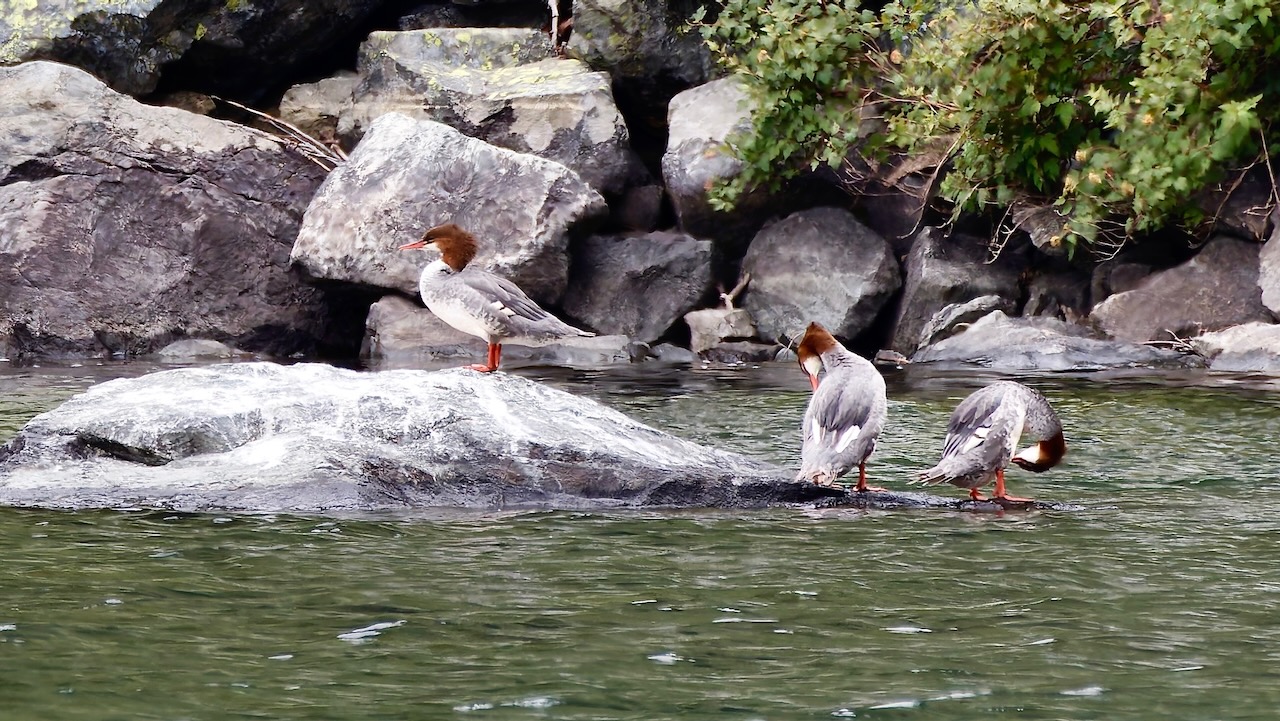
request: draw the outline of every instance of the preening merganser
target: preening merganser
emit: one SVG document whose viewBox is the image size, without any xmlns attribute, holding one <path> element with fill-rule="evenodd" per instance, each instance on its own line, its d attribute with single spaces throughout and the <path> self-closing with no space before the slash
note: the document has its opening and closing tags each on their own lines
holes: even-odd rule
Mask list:
<svg viewBox="0 0 1280 721">
<path fill-rule="evenodd" d="M 819 323 L 810 323 L 797 350 L 800 365 L 809 377 L 813 391 L 803 422 L 802 463 L 796 481 L 811 481 L 819 485 L 833 485 L 835 480 L 857 466 L 859 473 L 856 491 L 877 491 L 885 489 L 866 485 L 866 461 L 873 451 L 887 416 L 886 386 L 882 376 L 873 364 L 846 349 Z"/>
<path fill-rule="evenodd" d="M 1017 382 L 999 381 L 974 392 L 959 404 L 951 416 L 941 460 L 935 467 L 921 473 L 917 482 L 928 484 L 950 483 L 969 490 L 973 500 L 986 500 L 978 490 L 995 478 L 994 498 L 1011 502 L 1028 502 L 1033 499 L 1007 496 L 1004 479 L 1004 469 L 1011 462 L 1032 472 L 1042 472 L 1057 465 L 1065 455 L 1066 447 L 1060 420 L 1047 401 L 1039 392 Z M 1038 442 L 1017 452 L 1019 440 L 1024 433 Z"/>
<path fill-rule="evenodd" d="M 538 346 L 569 337 L 589 337 L 595 335 L 568 325 L 541 308 L 511 281 L 470 265 L 478 250 L 475 238 L 455 224 L 450 223 L 429 229 L 420 240 L 400 246 L 400 250 L 418 249 L 433 245 L 441 251 L 441 257 L 426 266 L 419 279 L 419 292 L 426 307 L 447 324 L 460 331 L 484 339 L 488 345 L 487 363 L 467 366 L 477 371 L 490 372 L 497 370 L 500 362 L 502 342 Z"/>
</svg>

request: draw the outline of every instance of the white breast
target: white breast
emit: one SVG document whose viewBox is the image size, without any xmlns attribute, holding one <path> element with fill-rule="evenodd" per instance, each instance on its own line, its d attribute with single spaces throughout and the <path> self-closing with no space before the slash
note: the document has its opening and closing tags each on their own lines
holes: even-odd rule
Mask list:
<svg viewBox="0 0 1280 721">
<path fill-rule="evenodd" d="M 484 321 L 485 311 L 490 309 L 472 307 L 469 302 L 484 302 L 474 294 L 459 293 L 459 289 L 454 283 L 454 272 L 441 260 L 435 260 L 424 269 L 419 281 L 419 293 L 424 303 L 430 311 L 450 326 L 461 332 L 478 337 L 488 342 L 493 342 L 496 329 Z"/>
<path fill-rule="evenodd" d="M 492 342 L 493 338 L 491 330 L 482 320 L 468 310 L 464 304 L 454 299 L 434 299 L 426 302 L 428 309 L 448 325 L 464 333 L 478 337 L 488 342 Z"/>
</svg>

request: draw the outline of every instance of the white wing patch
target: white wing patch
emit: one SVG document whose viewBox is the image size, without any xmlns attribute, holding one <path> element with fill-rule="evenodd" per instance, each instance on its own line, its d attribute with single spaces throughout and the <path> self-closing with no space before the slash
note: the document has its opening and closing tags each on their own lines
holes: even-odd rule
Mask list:
<svg viewBox="0 0 1280 721">
<path fill-rule="evenodd" d="M 810 421 L 809 436 L 820 442 L 824 434 L 824 430 L 816 418 L 815 418 Z"/>
<path fill-rule="evenodd" d="M 500 301 L 495 300 L 490 302 L 491 309 L 508 317 L 516 316 L 516 312 Z"/>
<path fill-rule="evenodd" d="M 848 448 L 859 436 L 862 430 L 861 426 L 855 425 L 843 432 L 836 443 L 836 452 L 842 452 Z"/>
<path fill-rule="evenodd" d="M 965 453 L 977 448 L 983 444 L 990 433 L 991 428 L 988 424 L 975 429 L 972 437 L 971 435 L 957 453 Z"/>
</svg>

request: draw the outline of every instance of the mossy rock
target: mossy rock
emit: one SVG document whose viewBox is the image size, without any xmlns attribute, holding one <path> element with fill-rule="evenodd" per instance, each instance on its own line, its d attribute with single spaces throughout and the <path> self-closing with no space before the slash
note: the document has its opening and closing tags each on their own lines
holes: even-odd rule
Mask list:
<svg viewBox="0 0 1280 721">
<path fill-rule="evenodd" d="M 547 35 L 536 30 L 513 28 L 438 28 L 402 32 L 380 31 L 372 33 L 360 47 L 359 66 L 362 71 L 385 56 L 409 66 L 436 63 L 452 67 L 488 71 L 531 63 L 553 57 L 554 51 Z"/>
</svg>

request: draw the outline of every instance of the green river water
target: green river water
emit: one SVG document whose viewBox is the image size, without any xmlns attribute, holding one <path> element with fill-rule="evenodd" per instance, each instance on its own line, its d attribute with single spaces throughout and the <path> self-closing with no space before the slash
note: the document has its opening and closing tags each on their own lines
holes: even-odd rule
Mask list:
<svg viewBox="0 0 1280 721">
<path fill-rule="evenodd" d="M 835 510 L 580 512 L 424 512 L 416 515 L 349 518 L 0 509 L 0 720 L 435 719 L 478 721 L 521 719 L 1100 719 L 1280 719 L 1280 474 L 1273 463 L 1280 424 L 1280 389 L 1265 380 L 1196 376 L 1031 377 L 1063 416 L 1070 450 L 1064 466 L 1041 476 L 1011 471 L 1011 493 L 1079 504 L 1084 510 L 1001 514 Z M 799 423 L 809 392 L 798 368 L 790 365 L 714 371 L 641 367 L 609 371 L 518 371 L 601 401 L 678 435 L 789 465 L 798 463 Z M 889 375 L 890 421 L 870 469 L 873 482 L 901 490 L 910 473 L 932 463 L 954 403 L 990 378 L 912 368 Z M 28 418 L 98 380 L 147 371 L 145 366 L 0 370 L 0 442 Z"/>
</svg>

